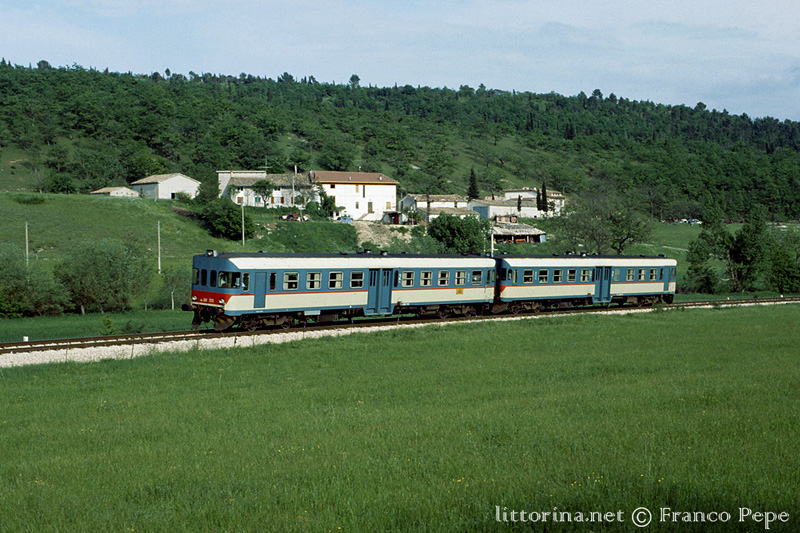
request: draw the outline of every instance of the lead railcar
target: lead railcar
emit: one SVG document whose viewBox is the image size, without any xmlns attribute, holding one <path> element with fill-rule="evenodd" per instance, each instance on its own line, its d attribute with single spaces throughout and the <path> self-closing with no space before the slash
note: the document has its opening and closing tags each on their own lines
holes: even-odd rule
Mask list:
<svg viewBox="0 0 800 533">
<path fill-rule="evenodd" d="M 223 330 L 235 325 L 248 329 L 278 325 L 286 327 L 310 320 L 322 322 L 357 316 L 378 316 L 399 313 L 412 313 L 420 315 L 470 315 L 485 312 L 494 302 L 496 262 L 493 258 L 477 256 L 386 254 L 272 254 L 220 253 L 210 251 L 193 259 L 192 304 L 185 309 L 194 311 L 193 327 L 213 319 L 215 329 Z"/>
</svg>

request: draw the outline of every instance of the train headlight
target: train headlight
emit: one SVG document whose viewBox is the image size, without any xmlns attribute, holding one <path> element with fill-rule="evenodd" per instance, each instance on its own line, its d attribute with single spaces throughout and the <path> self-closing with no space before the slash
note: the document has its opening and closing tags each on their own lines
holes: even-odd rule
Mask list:
<svg viewBox="0 0 800 533">
<path fill-rule="evenodd" d="M 219 301 L 219 304 L 223 304 L 223 306 L 225 302 L 224 298 L 221 298 L 217 301 Z"/>
<path fill-rule="evenodd" d="M 191 299 L 193 300 L 191 301 L 197 301 L 197 299 L 198 299 L 196 295 L 192 295 Z"/>
</svg>

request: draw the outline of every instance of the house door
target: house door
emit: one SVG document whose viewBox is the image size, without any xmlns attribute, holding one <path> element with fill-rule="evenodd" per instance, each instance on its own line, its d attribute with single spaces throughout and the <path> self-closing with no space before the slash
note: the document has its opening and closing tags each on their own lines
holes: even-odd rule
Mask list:
<svg viewBox="0 0 800 533">
<path fill-rule="evenodd" d="M 255 272 L 254 293 L 254 308 L 265 308 L 266 279 L 267 277 L 266 272 Z"/>
<path fill-rule="evenodd" d="M 364 315 L 375 315 L 390 314 L 393 310 L 391 299 L 393 273 L 393 269 L 369 269 L 369 276 L 368 298 L 367 305 L 364 310 Z"/>
<path fill-rule="evenodd" d="M 611 293 L 610 289 L 611 279 L 611 267 L 595 267 L 595 277 L 596 289 L 593 298 L 593 303 L 607 303 L 611 301 Z"/>
</svg>

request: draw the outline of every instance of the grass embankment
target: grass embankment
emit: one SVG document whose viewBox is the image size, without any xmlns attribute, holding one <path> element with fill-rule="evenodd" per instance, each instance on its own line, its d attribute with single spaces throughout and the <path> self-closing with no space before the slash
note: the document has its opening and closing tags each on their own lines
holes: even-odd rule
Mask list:
<svg viewBox="0 0 800 533">
<path fill-rule="evenodd" d="M 624 511 L 625 522 L 575 526 L 576 531 L 632 531 L 630 513 L 639 508 L 732 513 L 727 524 L 664 524 L 655 531 L 762 531 L 761 524 L 738 523 L 738 507 L 791 513 L 790 524 L 772 524 L 770 531 L 795 531 L 798 525 L 800 375 L 798 356 L 800 306 L 659 312 L 617 317 L 571 317 L 390 332 L 235 350 L 156 355 L 136 360 L 7 369 L 0 372 L 0 511 L 4 530 L 185 530 L 358 531 L 416 530 L 437 531 L 507 530 L 516 525 L 496 522 L 496 506 L 510 510 L 589 512 Z"/>
</svg>

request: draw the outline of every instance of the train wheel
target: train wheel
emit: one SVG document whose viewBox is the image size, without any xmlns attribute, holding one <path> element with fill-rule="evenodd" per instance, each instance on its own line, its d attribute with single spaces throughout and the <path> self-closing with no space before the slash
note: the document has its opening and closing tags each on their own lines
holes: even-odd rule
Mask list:
<svg viewBox="0 0 800 533">
<path fill-rule="evenodd" d="M 286 317 L 285 321 L 280 325 L 282 329 L 287 330 L 291 328 L 294 325 L 295 321 L 293 317 Z"/>
<path fill-rule="evenodd" d="M 241 326 L 243 330 L 248 331 L 255 331 L 258 327 L 260 323 L 258 319 L 254 318 L 244 318 L 241 322 Z"/>
<path fill-rule="evenodd" d="M 440 319 L 444 319 L 450 316 L 450 312 L 448 308 L 443 306 L 441 307 L 440 307 L 436 314 L 436 317 Z"/>
<path fill-rule="evenodd" d="M 471 306 L 470 307 L 469 306 L 464 314 L 467 317 L 473 317 L 477 316 L 477 312 L 475 308 Z"/>
</svg>

